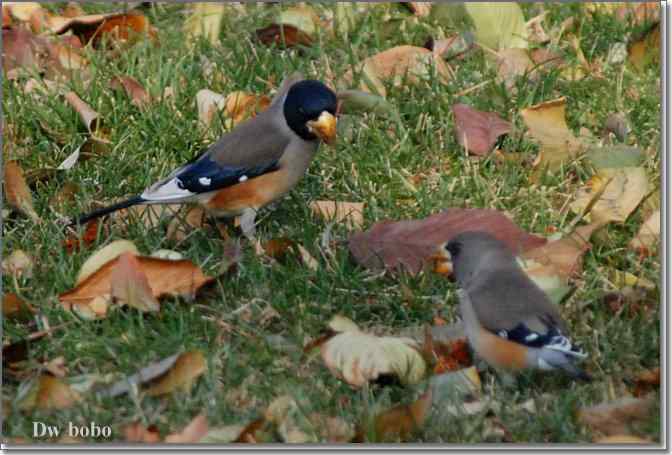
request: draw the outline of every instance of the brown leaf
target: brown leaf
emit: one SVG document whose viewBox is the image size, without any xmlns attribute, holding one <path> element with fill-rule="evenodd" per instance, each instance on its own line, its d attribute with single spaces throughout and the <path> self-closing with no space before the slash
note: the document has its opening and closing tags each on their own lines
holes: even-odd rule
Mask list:
<svg viewBox="0 0 672 455">
<path fill-rule="evenodd" d="M 423 426 L 431 408 L 432 400 L 432 389 L 430 388 L 416 401 L 409 405 L 398 405 L 382 413 L 375 418 L 375 428 L 377 439 L 383 441 L 391 439 L 405 441 L 409 439 L 413 433 Z"/>
<path fill-rule="evenodd" d="M 426 48 L 404 45 L 391 48 L 367 58 L 355 67 L 355 72 L 362 72 L 363 80 L 360 88 L 365 91 L 371 91 L 369 84 L 373 85 L 378 94 L 385 97 L 387 92 L 381 82 L 389 79 L 395 86 L 399 86 L 405 80 L 411 83 L 415 83 L 422 79 L 428 79 L 435 69 L 441 82 L 446 82 L 451 78 L 451 74 L 446 63 Z M 343 75 L 342 80 L 345 85 L 351 85 L 353 81 L 353 70 L 350 70 Z"/>
<path fill-rule="evenodd" d="M 272 24 L 264 28 L 256 30 L 255 34 L 258 41 L 265 45 L 269 46 L 274 45 L 280 48 L 290 48 L 298 46 L 304 46 L 308 47 L 312 45 L 313 39 L 306 33 L 300 30 L 296 26 L 285 24 Z"/>
<path fill-rule="evenodd" d="M 630 427 L 649 418 L 654 410 L 655 400 L 654 394 L 643 398 L 622 398 L 613 402 L 605 403 L 590 407 L 578 410 L 578 418 L 580 422 L 594 430 L 607 435 L 630 434 Z"/>
<path fill-rule="evenodd" d="M 152 385 L 146 391 L 149 396 L 156 396 L 168 394 L 178 390 L 188 392 L 197 378 L 201 376 L 207 369 L 206 359 L 200 351 L 190 351 L 180 355 L 171 369 L 165 375 L 160 378 Z"/>
<path fill-rule="evenodd" d="M 422 349 L 422 353 L 428 364 L 433 365 L 433 370 L 434 374 L 442 374 L 450 371 L 454 371 L 471 366 L 473 361 L 466 338 L 461 338 L 444 341 L 433 338 L 431 330 L 428 327 L 425 332 L 425 337 Z"/>
<path fill-rule="evenodd" d="M 23 28 L 3 28 L 2 33 L 2 60 L 3 70 L 7 79 L 12 79 L 11 72 L 16 69 L 25 68 L 29 71 L 33 69 L 39 70 L 43 68 L 47 51 L 47 42 L 41 37 L 35 35 L 29 31 Z"/>
<path fill-rule="evenodd" d="M 313 213 L 330 222 L 342 223 L 350 230 L 357 229 L 361 229 L 363 225 L 363 219 L 364 203 L 358 202 L 328 201 L 323 200 L 312 202 L 310 206 Z"/>
<path fill-rule="evenodd" d="M 114 77 L 110 83 L 111 88 L 118 90 L 123 88 L 133 104 L 139 108 L 143 108 L 151 103 L 151 98 L 144 88 L 137 80 L 130 76 L 122 76 L 118 77 Z"/>
<path fill-rule="evenodd" d="M 4 164 L 4 173 L 3 186 L 5 198 L 9 204 L 22 213 L 31 218 L 34 222 L 38 223 L 41 221 L 34 208 L 32 194 L 26 182 L 22 167 L 15 161 L 9 161 Z"/>
<path fill-rule="evenodd" d="M 65 98 L 68 102 L 79 115 L 82 122 L 88 131 L 99 140 L 104 140 L 102 139 L 109 134 L 101 128 L 98 112 L 95 111 L 74 92 L 71 91 L 65 94 Z"/>
<path fill-rule="evenodd" d="M 396 270 L 404 269 L 410 273 L 417 274 L 422 270 L 427 260 L 432 258 L 443 244 L 459 233 L 472 230 L 487 232 L 504 242 L 516 253 L 527 251 L 545 244 L 546 239 L 527 233 L 514 224 L 511 220 L 499 211 L 488 209 L 469 209 L 451 208 L 422 220 L 384 221 L 377 223 L 370 229 L 362 233 L 357 233 L 349 238 L 349 250 L 359 264 L 370 269 L 379 270 L 383 269 Z"/>
<path fill-rule="evenodd" d="M 135 12 L 128 13 L 118 13 L 87 15 L 70 18 L 55 18 L 51 20 L 51 30 L 57 34 L 63 34 L 71 30 L 85 45 L 91 42 L 94 47 L 98 47 L 104 39 L 119 44 L 132 44 L 145 37 L 156 38 L 156 30 L 150 24 L 148 19 L 142 14 Z"/>
<path fill-rule="evenodd" d="M 637 375 L 634 379 L 634 387 L 633 395 L 636 397 L 641 397 L 647 394 L 654 389 L 658 389 L 660 386 L 660 377 L 661 379 L 660 367 L 649 370 L 645 370 L 637 374 Z"/>
<path fill-rule="evenodd" d="M 530 135 L 540 143 L 541 150 L 534 166 L 542 173 L 547 169 L 552 172 L 556 170 L 566 161 L 575 157 L 583 150 L 584 146 L 576 136 L 568 129 L 565 119 L 565 106 L 566 102 L 565 97 L 545 102 L 523 109 L 520 113 L 529 131 Z"/>
<path fill-rule="evenodd" d="M 36 311 L 32 306 L 21 299 L 14 293 L 5 293 L 2 297 L 2 315 L 5 320 L 15 320 L 24 321 L 29 320 Z"/>
<path fill-rule="evenodd" d="M 198 414 L 181 432 L 168 435 L 165 440 L 166 443 L 198 443 L 208 432 L 208 424 L 206 416 L 203 414 Z"/>
<path fill-rule="evenodd" d="M 160 308 L 159 303 L 152 293 L 147 277 L 141 269 L 139 262 L 134 253 L 126 252 L 119 256 L 111 273 L 110 281 L 111 287 L 111 295 L 116 303 L 125 304 L 144 312 L 158 312 Z"/>
<path fill-rule="evenodd" d="M 72 406 L 81 399 L 78 393 L 71 389 L 66 383 L 51 375 L 44 374 L 37 378 L 20 401 L 19 408 L 23 410 L 28 411 L 35 409 L 44 410 L 57 410 L 66 409 Z"/>
<path fill-rule="evenodd" d="M 262 95 L 257 95 L 241 91 L 236 91 L 231 93 L 226 97 L 224 109 L 225 113 L 231 120 L 231 127 L 257 115 L 257 114 L 266 110 L 271 105 L 271 100 L 268 96 Z"/>
<path fill-rule="evenodd" d="M 124 440 L 129 442 L 157 443 L 162 441 L 157 427 L 153 425 L 146 427 L 141 422 L 135 422 L 123 427 L 122 432 L 124 436 Z"/>
<path fill-rule="evenodd" d="M 9 7 L 2 5 L 2 17 L 3 19 L 2 24 L 2 28 L 10 28 L 12 24 L 12 19 Z"/>
<path fill-rule="evenodd" d="M 155 362 L 144 367 L 134 374 L 124 378 L 98 394 L 102 397 L 114 397 L 122 395 L 129 392 L 134 388 L 165 375 L 175 364 L 180 354 L 176 354 Z"/>
<path fill-rule="evenodd" d="M 181 260 L 177 261 L 138 256 L 140 267 L 146 276 L 152 291 L 152 295 L 157 298 L 168 295 L 178 295 L 191 297 L 204 285 L 211 282 L 214 278 L 204 275 L 202 271 L 189 260 Z M 109 295 L 111 291 L 111 276 L 117 261 L 117 257 L 105 264 L 94 273 L 84 280 L 75 288 L 60 295 L 59 299 L 66 310 L 71 310 L 73 305 L 87 305 L 93 303 L 95 299 Z"/>
<path fill-rule="evenodd" d="M 474 155 L 483 156 L 489 154 L 492 150 L 499 137 L 510 132 L 512 127 L 511 123 L 502 119 L 496 113 L 479 111 L 465 104 L 455 104 L 452 109 L 455 120 L 456 132 L 458 143 Z"/>
<path fill-rule="evenodd" d="M 65 358 L 63 356 L 59 356 L 47 362 L 43 363 L 45 369 L 55 377 L 62 378 L 66 376 L 68 369 L 66 366 Z"/>
<path fill-rule="evenodd" d="M 139 256 L 139 252 L 134 243 L 127 240 L 120 239 L 112 242 L 99 249 L 89 256 L 81 267 L 76 280 L 76 284 L 79 285 L 90 276 L 100 269 L 105 264 L 115 259 L 125 252 L 131 252 Z"/>
</svg>

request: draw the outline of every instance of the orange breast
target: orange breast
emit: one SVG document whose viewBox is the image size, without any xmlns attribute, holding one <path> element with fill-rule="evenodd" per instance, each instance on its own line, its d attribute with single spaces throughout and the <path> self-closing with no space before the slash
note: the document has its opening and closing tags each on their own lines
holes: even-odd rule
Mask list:
<svg viewBox="0 0 672 455">
<path fill-rule="evenodd" d="M 268 204 L 283 195 L 288 189 L 286 183 L 285 173 L 281 169 L 220 190 L 205 204 L 207 209 L 217 214 L 224 215 L 236 215 L 240 213 L 245 209 L 250 208 L 258 209 Z"/>
<path fill-rule="evenodd" d="M 480 330 L 478 346 L 473 346 L 477 353 L 487 362 L 494 367 L 510 370 L 518 370 L 526 368 L 526 360 L 527 348 L 517 343 L 504 339 L 485 330 Z"/>
</svg>

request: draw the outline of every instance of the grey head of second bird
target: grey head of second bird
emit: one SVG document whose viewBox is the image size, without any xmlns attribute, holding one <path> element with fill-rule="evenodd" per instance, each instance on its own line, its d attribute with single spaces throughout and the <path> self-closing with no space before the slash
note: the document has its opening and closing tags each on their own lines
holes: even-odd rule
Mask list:
<svg viewBox="0 0 672 455">
<path fill-rule="evenodd" d="M 450 253 L 454 278 L 461 287 L 467 288 L 473 277 L 478 276 L 483 269 L 496 266 L 501 267 L 518 267 L 516 258 L 508 246 L 488 233 L 476 231 L 468 231 L 457 235 L 446 243 L 445 248 Z"/>
</svg>

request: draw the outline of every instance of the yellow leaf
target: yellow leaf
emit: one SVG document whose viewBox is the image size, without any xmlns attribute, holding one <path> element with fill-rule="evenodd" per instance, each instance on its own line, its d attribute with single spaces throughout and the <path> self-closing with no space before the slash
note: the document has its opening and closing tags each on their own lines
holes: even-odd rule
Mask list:
<svg viewBox="0 0 672 455">
<path fill-rule="evenodd" d="M 385 337 L 379 337 L 356 330 L 349 326 L 348 331 L 337 334 L 321 345 L 321 352 L 323 360 L 333 374 L 354 386 L 359 387 L 370 381 L 374 381 L 383 375 L 389 375 L 396 376 L 402 384 L 415 384 L 424 378 L 426 371 L 426 364 L 419 351 L 419 347 L 415 341 L 407 338 Z"/>
<path fill-rule="evenodd" d="M 348 229 L 361 229 L 363 224 L 363 217 L 364 203 L 356 202 L 328 201 L 313 201 L 310 206 L 313 213 L 328 221 L 333 221 L 337 223 L 344 223 Z"/>
<path fill-rule="evenodd" d="M 584 187 L 578 190 L 574 201 L 570 204 L 570 208 L 576 213 L 582 213 L 592 204 L 587 216 L 592 221 L 606 223 L 611 221 L 621 223 L 625 221 L 650 191 L 650 184 L 644 168 L 640 167 L 624 167 L 622 168 L 603 168 L 598 170 L 596 175 L 591 178 Z M 603 191 L 598 200 L 594 202 L 594 194 Z"/>
<path fill-rule="evenodd" d="M 583 145 L 568 128 L 565 119 L 565 108 L 566 102 L 565 97 L 542 103 L 523 109 L 520 113 L 529 131 L 530 135 L 540 143 L 541 150 L 535 166 L 541 172 L 547 169 L 552 172 L 558 169 L 562 163 L 574 157 L 583 150 Z"/>
<path fill-rule="evenodd" d="M 191 12 L 184 24 L 183 29 L 187 37 L 189 43 L 193 45 L 201 36 L 208 40 L 213 45 L 219 41 L 219 35 L 222 19 L 226 11 L 228 5 L 223 3 L 209 2 L 198 2 L 191 5 Z"/>
<path fill-rule="evenodd" d="M 474 30 L 477 42 L 494 50 L 506 48 L 528 48 L 528 32 L 520 5 L 514 2 L 465 2 L 464 6 L 474 24 Z"/>
</svg>

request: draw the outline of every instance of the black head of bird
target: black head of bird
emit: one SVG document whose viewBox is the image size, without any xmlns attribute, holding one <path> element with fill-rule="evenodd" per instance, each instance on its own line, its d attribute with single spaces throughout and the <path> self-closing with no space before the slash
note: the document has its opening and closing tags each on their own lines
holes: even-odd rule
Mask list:
<svg viewBox="0 0 672 455">
<path fill-rule="evenodd" d="M 306 140 L 312 141 L 318 138 L 327 143 L 333 142 L 336 134 L 336 117 L 337 101 L 336 94 L 324 84 L 315 80 L 303 80 L 292 85 L 287 94 L 283 108 L 284 117 L 288 125 L 297 135 Z"/>
</svg>

